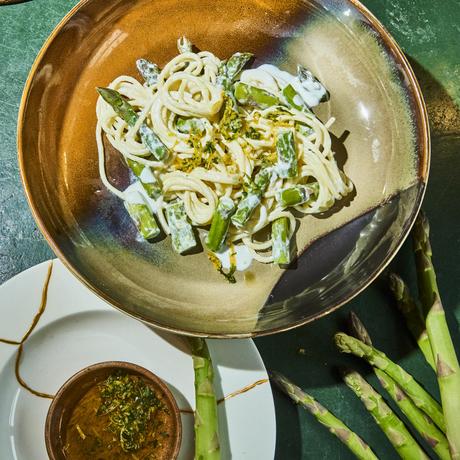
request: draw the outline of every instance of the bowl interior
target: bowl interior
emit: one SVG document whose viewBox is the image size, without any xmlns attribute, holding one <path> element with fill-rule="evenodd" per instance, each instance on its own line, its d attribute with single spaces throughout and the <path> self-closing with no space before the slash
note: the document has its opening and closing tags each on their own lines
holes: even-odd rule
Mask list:
<svg viewBox="0 0 460 460">
<path fill-rule="evenodd" d="M 171 430 L 172 436 L 168 438 L 169 448 L 166 458 L 174 460 L 177 456 L 180 448 L 182 428 L 179 410 L 172 394 L 164 382 L 154 374 L 142 367 L 127 362 L 102 362 L 83 369 L 69 379 L 59 390 L 50 406 L 45 425 L 45 441 L 48 454 L 51 460 L 65 460 L 64 448 L 66 444 L 65 438 L 67 425 L 70 420 L 74 408 L 84 395 L 95 385 L 104 380 L 116 371 L 122 370 L 132 375 L 138 375 L 150 384 L 158 396 L 166 406 L 171 415 L 172 423 Z"/>
<path fill-rule="evenodd" d="M 412 73 L 400 51 L 375 20 L 355 1 L 335 1 L 215 0 L 211 1 L 85 0 L 65 19 L 36 61 L 26 88 L 19 124 L 19 145 L 21 170 L 30 205 L 43 232 L 61 259 L 94 291 L 120 309 L 151 324 L 180 332 L 220 336 L 243 336 L 279 331 L 315 318 L 350 299 L 375 278 L 396 251 L 410 227 L 422 197 L 427 174 L 429 144 L 424 106 Z M 316 111 L 321 119 L 337 118 L 331 129 L 337 160 L 355 186 L 355 193 L 326 215 L 304 217 L 296 234 L 296 246 L 301 255 L 289 271 L 256 263 L 232 285 L 218 275 L 203 253 L 183 257 L 172 253 L 168 238 L 154 245 L 140 240 L 120 201 L 105 190 L 99 178 L 95 134 L 95 86 L 104 86 L 120 74 L 136 76 L 135 59 L 145 56 L 163 66 L 176 52 L 176 38 L 185 34 L 198 47 L 224 58 L 236 51 L 252 51 L 257 57 L 256 63 L 271 62 L 292 71 L 299 62 L 311 69 L 331 92 L 331 100 Z M 109 177 L 121 188 L 131 180 L 117 153 L 107 145 Z"/>
</svg>

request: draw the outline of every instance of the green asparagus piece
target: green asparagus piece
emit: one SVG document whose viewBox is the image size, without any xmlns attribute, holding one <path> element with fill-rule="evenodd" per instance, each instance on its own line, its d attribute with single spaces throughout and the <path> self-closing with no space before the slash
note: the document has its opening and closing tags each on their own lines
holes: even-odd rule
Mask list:
<svg viewBox="0 0 460 460">
<path fill-rule="evenodd" d="M 182 53 L 192 52 L 193 50 L 193 46 L 191 41 L 189 40 L 184 36 L 183 36 L 179 38 L 177 42 L 177 46 L 179 53 L 184 54 Z"/>
<path fill-rule="evenodd" d="M 289 178 L 296 177 L 298 173 L 298 165 L 294 134 L 292 130 L 288 129 L 283 129 L 278 132 L 276 143 L 277 157 L 278 155 L 277 166 L 277 173 L 280 178 Z"/>
<path fill-rule="evenodd" d="M 130 168 L 133 172 L 138 178 L 143 187 L 146 191 L 149 197 L 156 199 L 161 195 L 162 189 L 160 184 L 158 180 L 154 175 L 148 166 L 136 161 L 127 158 L 127 163 Z"/>
<path fill-rule="evenodd" d="M 318 101 L 321 102 L 329 100 L 329 94 L 327 90 L 317 78 L 306 68 L 299 64 L 297 67 L 297 77 L 301 84 L 308 92 L 312 93 L 312 97 L 311 101 L 304 101 L 310 108 L 316 105 Z"/>
<path fill-rule="evenodd" d="M 130 126 L 134 126 L 138 120 L 138 116 L 131 105 L 121 94 L 114 90 L 109 88 L 96 88 L 101 97 L 110 105 L 111 105 L 117 114 L 121 118 Z M 168 156 L 168 149 L 150 127 L 144 121 L 139 128 L 139 133 L 142 141 L 149 151 L 154 155 L 157 160 L 162 161 Z"/>
<path fill-rule="evenodd" d="M 132 219 L 135 223 L 141 234 L 145 239 L 149 239 L 154 238 L 159 235 L 160 229 L 150 209 L 139 192 L 131 192 L 124 203 L 127 210 Z"/>
<path fill-rule="evenodd" d="M 432 262 L 432 252 L 429 237 L 430 230 L 428 221 L 423 213 L 420 213 L 417 219 L 412 233 L 413 239 L 420 298 L 426 313 L 426 327 L 430 341 L 436 368 L 437 376 L 445 418 L 447 430 L 446 432 L 452 459 L 456 460 L 460 459 L 460 369 L 459 364 L 449 331 L 438 289 L 435 271 Z"/>
<path fill-rule="evenodd" d="M 220 198 L 217 208 L 213 216 L 210 229 L 206 239 L 206 244 L 211 251 L 218 251 L 224 243 L 228 232 L 231 217 L 235 210 L 235 205 L 232 199 L 224 196 Z"/>
<path fill-rule="evenodd" d="M 196 246 L 196 242 L 192 226 L 188 221 L 184 205 L 182 201 L 176 201 L 175 203 L 171 204 L 166 207 L 166 214 L 171 234 L 173 247 L 176 252 L 180 254 Z"/>
<path fill-rule="evenodd" d="M 355 433 L 348 428 L 342 421 L 337 418 L 323 406 L 312 397 L 279 373 L 274 372 L 270 372 L 270 377 L 272 381 L 276 383 L 279 388 L 292 399 L 295 403 L 300 405 L 309 412 L 324 426 L 333 434 L 345 445 L 349 448 L 358 459 L 365 460 L 377 460 L 376 456 L 368 445 Z"/>
<path fill-rule="evenodd" d="M 281 207 L 285 208 L 302 204 L 306 202 L 310 199 L 310 193 L 307 187 L 300 185 L 285 188 L 280 190 L 276 193 L 276 198 Z"/>
<path fill-rule="evenodd" d="M 274 263 L 281 265 L 285 265 L 289 264 L 290 260 L 290 250 L 289 227 L 289 219 L 284 216 L 273 221 L 271 233 L 272 233 L 272 252 Z"/>
<path fill-rule="evenodd" d="M 433 424 L 432 420 L 421 411 L 406 394 L 400 386 L 389 376 L 384 372 L 377 368 L 373 368 L 381 384 L 393 400 L 398 406 L 412 425 L 432 448 L 442 460 L 449 460 L 450 458 L 448 443 L 446 438 L 442 432 Z M 351 310 L 350 317 L 351 328 L 353 335 L 368 345 L 372 347 L 372 341 L 364 325 L 355 313 Z"/>
<path fill-rule="evenodd" d="M 140 75 L 143 77 L 147 85 L 151 86 L 157 83 L 158 77 L 160 73 L 160 69 L 158 65 L 149 61 L 145 59 L 138 59 L 136 62 L 136 66 Z"/>
<path fill-rule="evenodd" d="M 234 94 L 237 101 L 242 105 L 246 105 L 258 107 L 262 109 L 270 107 L 274 105 L 280 105 L 279 99 L 274 95 L 260 88 L 253 86 L 240 82 L 236 82 L 234 86 Z"/>
<path fill-rule="evenodd" d="M 195 421 L 194 425 L 195 431 L 195 460 L 220 460 L 220 452 L 217 409 L 217 402 L 213 387 L 213 370 L 212 363 L 208 348 L 204 339 L 200 338 L 190 337 L 189 342 L 191 346 L 195 377 Z"/>
<path fill-rule="evenodd" d="M 449 448 L 447 440 L 445 436 L 421 410 L 416 407 L 412 400 L 408 397 L 400 386 L 396 384 L 392 378 L 379 369 L 374 370 L 381 384 L 401 410 L 415 429 L 417 430 L 438 456 L 442 460 L 450 460 Z"/>
<path fill-rule="evenodd" d="M 243 52 L 237 52 L 230 57 L 227 62 L 222 64 L 219 69 L 218 82 L 222 85 L 225 90 L 230 91 L 231 85 L 238 75 L 253 56 L 253 53 Z"/>
<path fill-rule="evenodd" d="M 176 120 L 176 127 L 179 132 L 187 134 L 194 132 L 197 133 L 202 133 L 205 129 L 202 121 L 198 118 L 186 118 L 178 117 Z"/>
<path fill-rule="evenodd" d="M 138 116 L 134 109 L 124 97 L 119 93 L 115 90 L 108 88 L 102 88 L 98 87 L 97 91 L 104 100 L 113 108 L 117 115 L 125 121 L 130 126 L 135 126 Z"/>
<path fill-rule="evenodd" d="M 293 86 L 290 84 L 283 88 L 282 93 L 288 105 L 300 111 L 302 111 L 305 107 L 304 103 L 303 105 L 303 100 L 299 95 Z"/>
<path fill-rule="evenodd" d="M 154 155 L 157 160 L 161 161 L 165 160 L 168 155 L 168 149 L 150 127 L 143 121 L 139 129 L 139 133 L 142 141 L 149 151 Z"/>
<path fill-rule="evenodd" d="M 390 288 L 397 302 L 397 306 L 405 318 L 407 326 L 414 337 L 427 362 L 428 362 L 433 369 L 435 369 L 433 354 L 424 319 L 420 310 L 410 293 L 408 287 L 398 275 L 391 273 L 389 278 L 390 282 Z"/>
<path fill-rule="evenodd" d="M 417 442 L 406 428 L 404 424 L 385 402 L 380 394 L 376 392 L 358 372 L 352 371 L 346 371 L 343 377 L 346 384 L 361 400 L 376 422 L 380 427 L 396 450 L 402 459 L 412 460 L 429 459 Z"/>
<path fill-rule="evenodd" d="M 236 212 L 231 218 L 232 223 L 237 227 L 242 227 L 249 219 L 254 211 L 260 203 L 263 194 L 266 190 L 269 184 L 271 174 L 269 169 L 265 168 L 257 173 L 252 186 L 245 197 L 241 199 L 237 206 Z"/>
<path fill-rule="evenodd" d="M 443 431 L 445 431 L 445 424 L 444 419 L 440 405 L 416 382 L 414 378 L 398 365 L 392 361 L 382 352 L 371 346 L 367 345 L 361 341 L 344 333 L 337 333 L 335 336 L 335 342 L 340 351 L 346 353 L 350 353 L 367 360 L 371 365 L 380 369 L 385 372 L 402 387 L 408 396 L 412 399 L 416 406 L 427 414 L 438 426 Z"/>
</svg>

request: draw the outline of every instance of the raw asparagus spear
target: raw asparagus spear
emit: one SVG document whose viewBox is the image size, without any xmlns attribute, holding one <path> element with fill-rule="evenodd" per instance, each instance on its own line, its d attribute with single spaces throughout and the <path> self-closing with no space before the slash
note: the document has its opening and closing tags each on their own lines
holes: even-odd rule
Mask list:
<svg viewBox="0 0 460 460">
<path fill-rule="evenodd" d="M 450 460 L 449 448 L 447 440 L 445 436 L 421 410 L 417 408 L 413 402 L 405 393 L 400 386 L 396 384 L 392 378 L 379 369 L 374 370 L 381 384 L 398 406 L 412 425 L 420 434 L 435 452 L 441 460 Z"/>
<path fill-rule="evenodd" d="M 136 224 L 142 236 L 146 239 L 156 238 L 160 232 L 158 225 L 150 209 L 142 197 L 141 193 L 133 191 L 126 197 L 124 204 L 128 212 L 132 219 Z"/>
<path fill-rule="evenodd" d="M 288 129 L 283 129 L 278 132 L 276 143 L 276 147 L 278 159 L 276 168 L 278 176 L 282 178 L 289 178 L 296 177 L 298 173 L 298 165 L 294 134 L 292 130 Z"/>
<path fill-rule="evenodd" d="M 402 422 L 385 402 L 380 394 L 375 391 L 358 372 L 347 370 L 343 376 L 345 383 L 361 400 L 376 422 L 380 427 L 396 450 L 402 459 L 413 460 L 426 459 L 430 459 L 424 452 Z"/>
<path fill-rule="evenodd" d="M 404 316 L 408 327 L 415 339 L 426 360 L 434 370 L 435 366 L 431 346 L 423 317 L 420 310 L 410 293 L 408 287 L 398 275 L 391 273 L 389 278 L 390 282 L 390 288 L 397 302 L 397 305 L 399 309 Z"/>
<path fill-rule="evenodd" d="M 211 251 L 218 251 L 222 246 L 225 241 L 227 235 L 231 217 L 235 210 L 235 205 L 232 199 L 224 196 L 220 198 L 217 208 L 213 216 L 210 229 L 206 239 L 206 244 Z"/>
<path fill-rule="evenodd" d="M 204 339 L 200 338 L 190 337 L 189 342 L 191 346 L 195 377 L 195 421 L 194 425 L 195 431 L 195 460 L 220 460 L 220 455 L 217 409 L 217 402 L 213 387 L 213 370 L 212 363 L 208 348 Z"/>
<path fill-rule="evenodd" d="M 230 57 L 227 62 L 222 64 L 219 69 L 218 82 L 222 85 L 224 89 L 228 91 L 231 89 L 231 85 L 237 76 L 253 56 L 253 53 L 243 52 L 237 52 Z"/>
<path fill-rule="evenodd" d="M 191 41 L 189 40 L 184 36 L 183 36 L 179 38 L 177 42 L 177 46 L 179 53 L 184 54 L 182 53 L 192 52 L 193 50 L 193 46 Z"/>
<path fill-rule="evenodd" d="M 240 82 L 236 82 L 234 86 L 234 94 L 236 99 L 241 105 L 245 105 L 254 106 L 264 109 L 274 105 L 280 105 L 279 99 L 274 95 L 260 88 L 253 86 Z"/>
<path fill-rule="evenodd" d="M 447 430 L 446 432 L 452 459 L 456 460 L 460 459 L 460 369 L 459 364 L 449 331 L 439 293 L 434 267 L 432 263 L 432 252 L 429 237 L 430 230 L 428 221 L 423 213 L 420 213 L 417 219 L 412 233 L 413 239 L 420 299 L 426 312 L 426 327 L 430 341 L 436 368 L 437 376 L 445 418 Z"/>
<path fill-rule="evenodd" d="M 310 197 L 309 191 L 306 186 L 300 185 L 289 187 L 279 190 L 276 194 L 276 198 L 281 207 L 285 208 L 302 204 L 308 201 Z"/>
<path fill-rule="evenodd" d="M 440 405 L 416 382 L 414 378 L 398 365 L 390 360 L 384 353 L 371 346 L 367 345 L 361 341 L 344 333 L 337 333 L 335 336 L 335 343 L 341 352 L 350 353 L 365 359 L 372 365 L 387 373 L 397 383 L 401 386 L 409 397 L 413 400 L 414 404 L 428 415 L 438 426 L 443 431 L 445 431 L 445 424 L 444 419 Z"/>
<path fill-rule="evenodd" d="M 421 410 L 417 408 L 413 402 L 393 379 L 384 372 L 379 369 L 374 367 L 373 369 L 377 376 L 381 384 L 412 425 L 432 448 L 442 460 L 449 460 L 450 458 L 448 443 L 445 436 Z M 354 312 L 350 312 L 350 322 L 353 335 L 368 345 L 372 347 L 372 341 L 364 325 Z"/>
<path fill-rule="evenodd" d="M 274 263 L 281 265 L 285 265 L 289 264 L 290 260 L 290 251 L 289 228 L 289 219 L 284 216 L 273 221 L 272 226 L 271 232 L 272 240 L 272 252 Z"/>
<path fill-rule="evenodd" d="M 136 66 L 140 75 L 143 77 L 147 85 L 151 86 L 157 83 L 158 77 L 160 73 L 160 69 L 158 65 L 147 60 L 141 58 L 136 61 Z"/>
<path fill-rule="evenodd" d="M 97 88 L 98 92 L 101 96 L 114 110 L 129 126 L 133 126 L 136 124 L 138 117 L 133 107 L 129 103 L 121 94 L 114 90 L 109 88 Z M 162 161 L 167 157 L 168 151 L 167 147 L 163 144 L 159 138 L 149 126 L 144 121 L 139 128 L 139 133 L 142 141 L 149 151 L 154 155 L 157 160 Z"/>
<path fill-rule="evenodd" d="M 133 172 L 139 179 L 143 187 L 146 191 L 149 197 L 156 199 L 161 195 L 162 188 L 158 180 L 154 175 L 148 166 L 136 161 L 127 158 L 127 163 L 130 168 Z"/>
<path fill-rule="evenodd" d="M 365 460 L 377 460 L 376 456 L 367 444 L 355 433 L 348 428 L 342 421 L 337 418 L 323 406 L 312 397 L 279 373 L 271 372 L 270 375 L 272 381 L 276 383 L 278 387 L 292 399 L 295 403 L 300 405 L 312 414 L 316 419 L 349 448 L 358 459 Z"/>
<path fill-rule="evenodd" d="M 184 205 L 182 201 L 176 201 L 175 203 L 171 204 L 166 207 L 166 214 L 171 234 L 173 249 L 180 254 L 196 246 L 196 242 L 192 227 L 188 221 Z"/>
<path fill-rule="evenodd" d="M 256 175 L 253 186 L 250 189 L 245 197 L 239 201 L 235 214 L 231 218 L 232 223 L 237 227 L 242 227 L 249 219 L 253 212 L 261 202 L 262 195 L 266 190 L 270 181 L 270 172 L 268 168 L 265 168 Z"/>
</svg>

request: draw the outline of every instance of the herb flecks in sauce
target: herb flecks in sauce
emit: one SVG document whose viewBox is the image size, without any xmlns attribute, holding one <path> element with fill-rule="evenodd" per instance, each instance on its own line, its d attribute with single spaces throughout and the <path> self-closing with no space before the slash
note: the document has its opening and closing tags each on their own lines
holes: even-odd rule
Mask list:
<svg viewBox="0 0 460 460">
<path fill-rule="evenodd" d="M 168 444 L 170 415 L 162 399 L 157 396 L 152 388 L 141 377 L 124 373 L 114 373 L 105 380 L 91 388 L 83 397 L 74 409 L 66 431 L 66 459 L 75 460 L 98 459 L 102 460 L 147 459 L 167 459 L 169 448 Z"/>
</svg>

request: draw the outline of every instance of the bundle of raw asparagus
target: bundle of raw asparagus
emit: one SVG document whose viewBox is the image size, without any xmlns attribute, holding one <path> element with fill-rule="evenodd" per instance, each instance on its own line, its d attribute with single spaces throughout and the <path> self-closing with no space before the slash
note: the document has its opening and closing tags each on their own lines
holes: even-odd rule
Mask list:
<svg viewBox="0 0 460 460">
<path fill-rule="evenodd" d="M 408 287 L 400 277 L 394 274 L 390 275 L 390 287 L 411 331 L 428 363 L 436 372 L 441 396 L 442 406 L 406 371 L 373 346 L 369 334 L 356 315 L 351 314 L 351 335 L 340 333 L 335 334 L 335 343 L 341 352 L 353 354 L 366 360 L 372 367 L 383 387 L 402 412 L 440 459 L 460 460 L 460 368 L 447 324 L 437 285 L 436 276 L 432 262 L 432 254 L 429 238 L 429 223 L 421 212 L 412 232 L 421 310 L 410 295 Z M 427 455 L 399 418 L 385 402 L 382 396 L 356 371 L 347 370 L 342 373 L 345 383 L 360 399 L 403 459 L 429 459 Z M 280 374 L 272 373 L 272 380 L 297 403 L 303 406 L 334 434 L 360 459 L 377 459 L 376 455 L 362 439 L 313 398 Z"/>
</svg>

